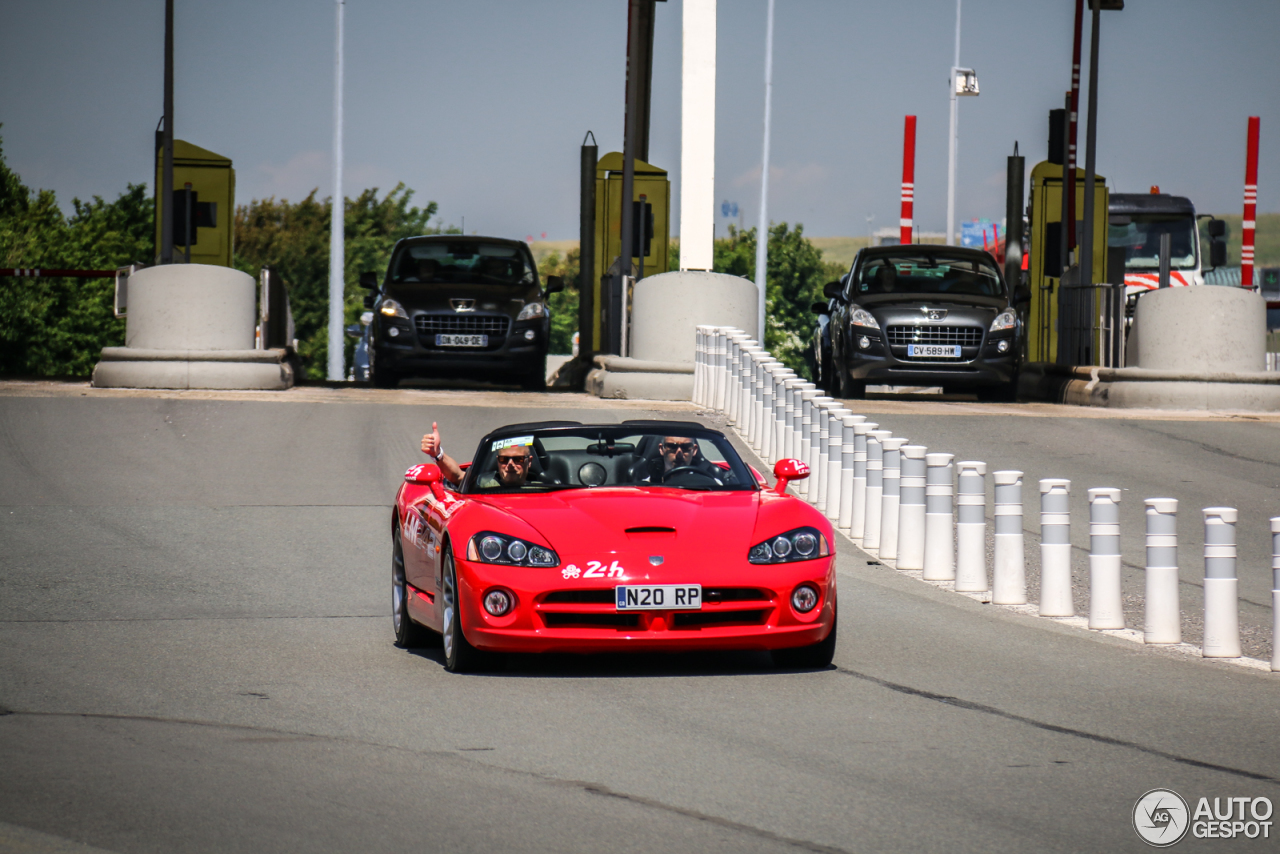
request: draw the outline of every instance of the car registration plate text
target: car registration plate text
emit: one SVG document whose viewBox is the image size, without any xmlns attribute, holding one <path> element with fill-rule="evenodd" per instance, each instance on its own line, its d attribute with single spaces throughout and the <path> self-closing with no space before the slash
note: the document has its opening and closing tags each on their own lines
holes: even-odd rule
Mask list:
<svg viewBox="0 0 1280 854">
<path fill-rule="evenodd" d="M 913 344 L 908 346 L 908 356 L 923 358 L 960 358 L 962 354 L 960 345 L 919 345 Z"/>
<path fill-rule="evenodd" d="M 435 345 L 443 347 L 484 347 L 488 345 L 488 336 L 484 334 L 473 334 L 469 335 L 455 334 L 437 334 L 435 338 Z"/>
<path fill-rule="evenodd" d="M 615 587 L 617 610 L 700 610 L 702 606 L 702 592 L 700 584 L 687 584 L 683 585 L 623 585 Z"/>
</svg>

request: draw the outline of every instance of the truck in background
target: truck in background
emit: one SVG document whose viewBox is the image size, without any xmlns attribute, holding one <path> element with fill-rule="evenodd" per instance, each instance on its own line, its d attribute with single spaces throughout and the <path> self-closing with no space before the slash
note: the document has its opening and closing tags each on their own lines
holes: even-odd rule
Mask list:
<svg viewBox="0 0 1280 854">
<path fill-rule="evenodd" d="M 1199 286 L 1205 283 L 1197 214 L 1189 198 L 1160 193 L 1154 186 L 1149 194 L 1111 193 L 1109 200 L 1108 252 L 1123 254 L 1126 295 L 1131 303 L 1136 296 L 1159 287 L 1161 237 L 1166 234 L 1170 236 L 1169 286 Z M 1225 223 L 1210 216 L 1208 230 L 1211 237 L 1209 269 L 1225 265 Z"/>
</svg>

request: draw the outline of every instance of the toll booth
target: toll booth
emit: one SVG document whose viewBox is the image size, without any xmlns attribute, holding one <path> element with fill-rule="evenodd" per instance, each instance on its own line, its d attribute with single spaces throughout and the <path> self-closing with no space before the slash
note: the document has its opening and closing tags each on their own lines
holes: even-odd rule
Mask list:
<svg viewBox="0 0 1280 854">
<path fill-rule="evenodd" d="M 1065 268 L 1063 253 L 1064 166 L 1043 160 L 1034 167 L 1031 174 L 1030 225 L 1030 256 L 1027 270 L 1032 299 L 1028 310 L 1026 361 L 1075 363 L 1059 352 L 1059 332 L 1064 313 L 1063 275 L 1067 274 L 1069 289 L 1075 270 Z M 1103 176 L 1095 174 L 1095 188 L 1093 248 L 1095 278 L 1101 281 L 1107 278 L 1108 209 L 1109 193 Z M 1085 171 L 1077 167 L 1075 181 L 1077 252 L 1084 224 Z M 1079 320 L 1096 333 L 1096 313 L 1089 309 Z"/>
<path fill-rule="evenodd" d="M 633 246 L 636 253 L 631 260 L 631 270 L 622 264 L 622 273 L 629 275 L 653 275 L 669 271 L 670 221 L 670 183 L 666 171 L 635 158 L 633 194 Z M 594 294 L 593 304 L 601 309 L 594 312 L 592 352 L 601 352 L 606 338 L 602 321 L 610 303 L 606 277 L 620 261 L 622 208 L 623 154 L 615 151 L 603 155 L 598 161 L 596 175 L 595 247 Z"/>
<path fill-rule="evenodd" d="M 192 263 L 231 267 L 232 263 L 235 175 L 231 159 L 175 138 L 173 164 L 173 200 L 162 199 L 163 173 L 163 151 L 158 149 L 156 160 L 156 214 L 155 218 L 157 256 L 160 248 L 162 216 L 168 215 L 173 218 L 174 261 L 188 260 Z M 190 255 L 187 259 L 188 209 L 191 215 L 190 232 Z"/>
</svg>

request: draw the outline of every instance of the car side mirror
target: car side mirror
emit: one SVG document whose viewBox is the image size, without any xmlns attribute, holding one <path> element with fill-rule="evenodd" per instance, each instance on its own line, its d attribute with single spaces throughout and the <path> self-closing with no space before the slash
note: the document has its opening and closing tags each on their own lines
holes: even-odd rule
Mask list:
<svg viewBox="0 0 1280 854">
<path fill-rule="evenodd" d="M 810 474 L 810 467 L 800 459 L 785 458 L 778 461 L 774 467 L 774 472 L 777 482 L 774 487 L 774 491 L 778 494 L 784 494 L 789 483 L 793 480 L 807 479 Z"/>
<path fill-rule="evenodd" d="M 360 324 L 352 324 L 345 327 L 345 332 L 348 337 L 358 339 L 362 337 L 363 329 Z"/>
<path fill-rule="evenodd" d="M 1217 219 L 1210 219 L 1207 225 L 1207 229 L 1208 233 L 1211 238 L 1220 238 L 1225 237 L 1226 231 L 1226 225 L 1225 221 Z"/>
<path fill-rule="evenodd" d="M 362 288 L 375 291 L 379 289 L 378 277 L 376 272 L 367 271 L 360 274 L 359 283 Z"/>
<path fill-rule="evenodd" d="M 834 298 L 841 298 L 843 291 L 843 284 L 839 281 L 834 281 L 826 284 L 823 289 L 823 295 L 829 299 Z"/>
<path fill-rule="evenodd" d="M 370 294 L 363 297 L 363 302 L 364 308 L 369 309 L 373 309 L 375 305 L 376 299 L 375 295 Z"/>
<path fill-rule="evenodd" d="M 438 465 L 430 463 L 422 463 L 410 467 L 405 474 L 405 482 L 423 485 L 442 482 L 443 478 L 442 472 Z"/>
<path fill-rule="evenodd" d="M 1025 285 L 1017 285 L 1014 290 L 1014 305 L 1017 306 L 1029 304 L 1031 301 L 1031 293 L 1030 288 Z"/>
<path fill-rule="evenodd" d="M 545 292 L 549 294 L 560 292 L 564 290 L 564 281 L 563 277 L 556 275 L 550 275 L 546 277 Z"/>
<path fill-rule="evenodd" d="M 1215 268 L 1225 266 L 1227 262 L 1227 246 L 1224 240 L 1215 238 L 1210 241 L 1210 265 Z M 1215 222 L 1221 223 L 1220 220 Z"/>
<path fill-rule="evenodd" d="M 810 309 L 817 315 L 828 315 L 830 311 L 828 303 L 820 302 L 813 302 Z"/>
</svg>

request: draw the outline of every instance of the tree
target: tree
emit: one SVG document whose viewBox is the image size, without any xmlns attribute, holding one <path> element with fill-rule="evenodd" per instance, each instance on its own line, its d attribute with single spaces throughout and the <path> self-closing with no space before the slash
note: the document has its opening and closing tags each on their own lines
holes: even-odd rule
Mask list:
<svg viewBox="0 0 1280 854">
<path fill-rule="evenodd" d="M 315 190 L 296 205 L 273 197 L 237 207 L 235 218 L 235 267 L 256 277 L 263 266 L 273 266 L 287 284 L 300 357 L 306 377 L 322 380 L 327 375 L 329 243 L 331 199 L 317 200 Z M 421 208 L 409 205 L 414 192 L 401 183 L 379 200 L 378 188 L 366 189 L 355 199 L 345 198 L 344 213 L 345 250 L 344 291 L 344 324 L 354 322 L 364 309 L 363 298 L 367 292 L 357 286 L 360 272 L 385 270 L 394 244 L 402 238 L 424 234 L 459 233 L 456 228 L 429 225 L 438 208 L 434 201 Z M 349 364 L 353 342 L 347 341 L 346 358 Z"/>
</svg>

